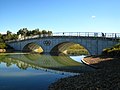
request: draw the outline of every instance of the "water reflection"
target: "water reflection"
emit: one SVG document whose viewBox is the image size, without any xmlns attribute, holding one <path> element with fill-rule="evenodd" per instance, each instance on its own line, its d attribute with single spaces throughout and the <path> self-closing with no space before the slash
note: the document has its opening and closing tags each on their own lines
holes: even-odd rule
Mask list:
<svg viewBox="0 0 120 90">
<path fill-rule="evenodd" d="M 8 55 L 0 55 L 0 90 L 47 90 L 49 85 L 59 79 L 62 78 L 73 75 L 76 75 L 76 73 L 69 73 L 73 71 L 76 72 L 91 71 L 91 68 L 88 67 L 81 63 L 75 61 L 68 56 L 53 56 L 49 55 L 31 54 L 10 54 Z M 64 72 L 66 71 L 71 71 L 69 72 Z"/>
<path fill-rule="evenodd" d="M 64 71 L 77 72 L 79 72 L 88 71 L 92 69 L 86 66 L 81 63 L 77 62 L 68 56 L 54 56 L 48 55 L 32 54 L 11 54 L 13 55 L 9 55 L 0 57 L 0 62 L 2 62 L 6 63 L 6 66 L 9 67 L 13 64 L 14 64 L 21 69 L 25 70 L 30 67 L 35 69 L 46 68 L 46 72 L 48 68 L 49 69 Z"/>
</svg>

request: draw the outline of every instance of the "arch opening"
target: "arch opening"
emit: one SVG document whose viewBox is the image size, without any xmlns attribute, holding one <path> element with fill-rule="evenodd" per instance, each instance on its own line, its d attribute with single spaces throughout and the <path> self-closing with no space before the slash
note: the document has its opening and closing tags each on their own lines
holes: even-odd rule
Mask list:
<svg viewBox="0 0 120 90">
<path fill-rule="evenodd" d="M 29 44 L 25 45 L 22 51 L 24 52 L 28 52 L 39 53 L 43 53 L 43 48 L 39 45 L 33 42 L 31 43 L 27 43 Z"/>
<path fill-rule="evenodd" d="M 89 50 L 82 45 L 78 43 L 70 42 L 65 42 L 61 43 L 57 45 L 51 49 L 50 53 L 54 55 L 64 54 L 69 55 L 89 55 L 90 54 Z"/>
</svg>

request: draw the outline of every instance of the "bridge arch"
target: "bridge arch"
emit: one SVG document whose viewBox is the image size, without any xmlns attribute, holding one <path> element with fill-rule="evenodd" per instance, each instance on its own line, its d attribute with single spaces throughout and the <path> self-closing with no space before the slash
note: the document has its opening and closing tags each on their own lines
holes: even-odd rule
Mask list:
<svg viewBox="0 0 120 90">
<path fill-rule="evenodd" d="M 119 43 L 119 39 L 112 38 L 106 37 L 100 37 L 86 36 L 88 37 L 84 36 L 86 37 L 82 36 L 55 36 L 51 37 L 46 37 L 31 39 L 25 40 L 21 40 L 9 42 L 7 42 L 7 44 L 14 48 L 14 49 L 18 51 L 24 50 L 28 51 L 26 50 L 30 50 L 28 48 L 31 44 L 31 47 L 34 46 L 34 48 L 37 48 L 38 46 L 42 48 L 45 53 L 54 52 L 60 52 L 56 50 L 62 49 L 61 50 L 61 51 L 65 50 L 68 46 L 75 44 L 73 43 L 77 44 L 76 43 L 81 45 L 86 49 L 87 49 L 90 55 L 97 55 L 101 54 L 101 53 L 104 48 L 108 48 L 118 43 Z M 36 50 L 32 48 L 31 50 L 34 51 Z"/>
<path fill-rule="evenodd" d="M 42 47 L 43 46 L 41 46 L 35 42 L 29 42 L 31 43 L 27 43 L 23 48 L 22 51 L 25 52 L 33 52 L 42 53 L 44 51 Z"/>
<path fill-rule="evenodd" d="M 88 48 L 80 43 L 76 42 L 66 41 L 67 42 L 63 42 L 59 43 L 53 47 L 50 51 L 51 54 L 57 54 L 62 53 L 67 54 L 67 49 L 71 46 L 77 44 L 78 44 L 84 48 L 84 50 L 85 48 L 90 55 L 90 51 L 89 48 Z"/>
</svg>

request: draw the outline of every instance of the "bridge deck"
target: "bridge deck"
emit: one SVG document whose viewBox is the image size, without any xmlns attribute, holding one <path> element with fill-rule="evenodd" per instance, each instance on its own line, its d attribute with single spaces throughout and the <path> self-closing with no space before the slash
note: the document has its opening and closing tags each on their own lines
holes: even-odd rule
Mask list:
<svg viewBox="0 0 120 90">
<path fill-rule="evenodd" d="M 104 33 L 90 32 L 56 32 L 58 33 L 54 33 L 51 35 L 46 35 L 48 34 L 41 35 L 29 36 L 15 40 L 6 41 L 7 43 L 14 42 L 29 40 L 35 39 L 39 39 L 42 38 L 40 39 L 45 38 L 85 38 L 94 39 L 92 38 L 97 39 L 104 39 L 115 40 L 119 40 L 120 38 L 120 33 Z"/>
</svg>

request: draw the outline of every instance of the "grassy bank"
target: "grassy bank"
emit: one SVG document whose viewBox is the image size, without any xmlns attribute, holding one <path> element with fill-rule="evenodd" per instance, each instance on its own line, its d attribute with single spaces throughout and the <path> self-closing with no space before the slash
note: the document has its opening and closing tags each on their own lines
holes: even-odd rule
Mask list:
<svg viewBox="0 0 120 90">
<path fill-rule="evenodd" d="M 67 54 L 70 55 L 88 55 L 89 54 L 87 50 L 82 46 L 78 44 L 75 44 L 71 46 L 67 49 Z"/>
</svg>

